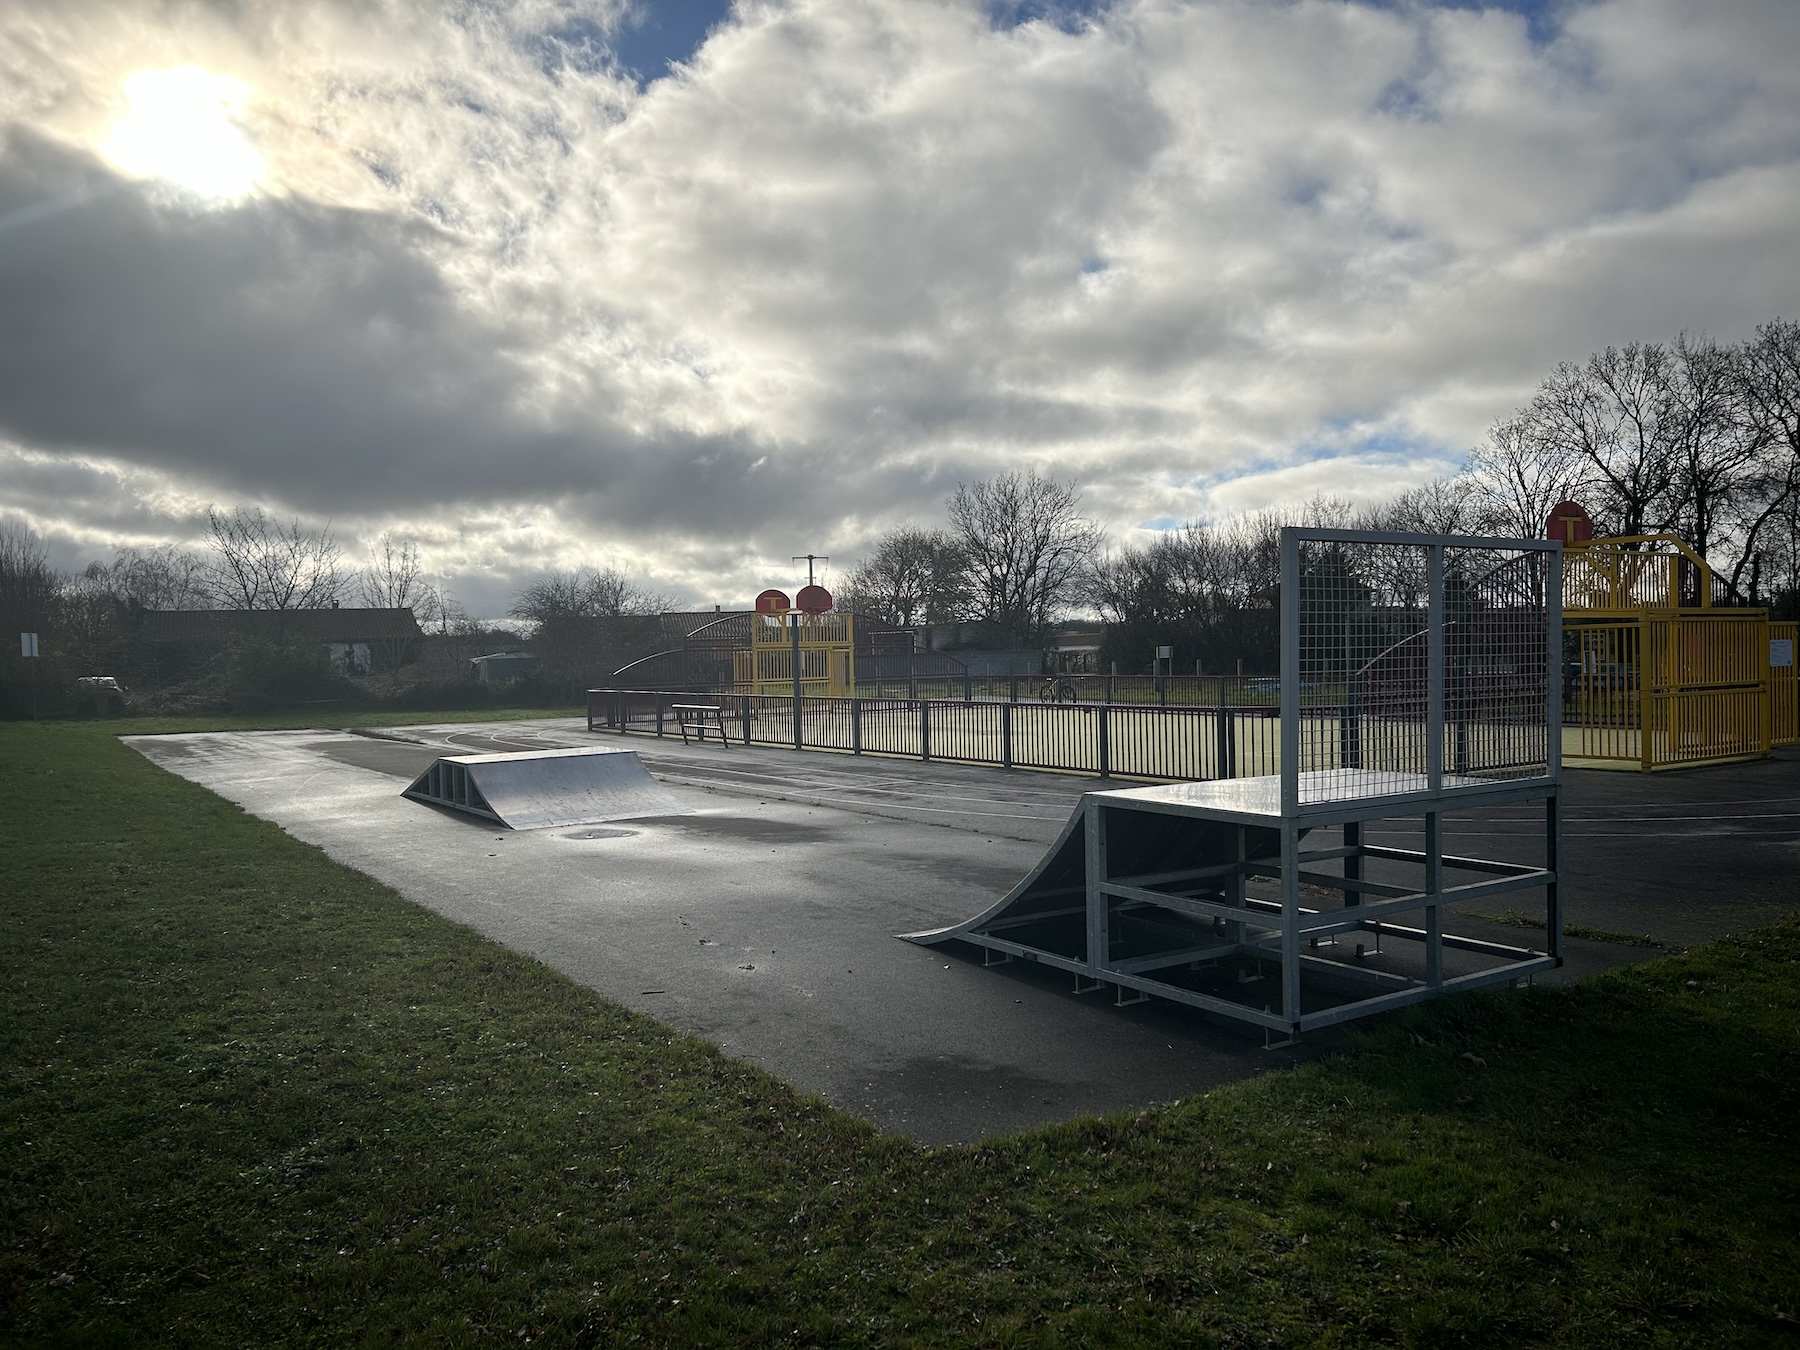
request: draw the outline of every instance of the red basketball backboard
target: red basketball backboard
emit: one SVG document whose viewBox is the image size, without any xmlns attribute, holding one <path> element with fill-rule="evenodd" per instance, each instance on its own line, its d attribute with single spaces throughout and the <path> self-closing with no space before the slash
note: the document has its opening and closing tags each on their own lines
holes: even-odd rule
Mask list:
<svg viewBox="0 0 1800 1350">
<path fill-rule="evenodd" d="M 1562 501 L 1552 508 L 1546 523 L 1546 537 L 1569 545 L 1590 542 L 1594 536 L 1594 525 L 1584 507 L 1574 501 Z"/>
</svg>

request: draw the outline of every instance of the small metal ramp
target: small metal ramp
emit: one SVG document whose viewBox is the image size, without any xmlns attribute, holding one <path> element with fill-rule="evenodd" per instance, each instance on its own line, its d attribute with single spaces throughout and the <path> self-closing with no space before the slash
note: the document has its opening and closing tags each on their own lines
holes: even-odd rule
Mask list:
<svg viewBox="0 0 1800 1350">
<path fill-rule="evenodd" d="M 514 829 L 548 828 L 692 812 L 649 774 L 633 750 L 599 747 L 440 757 L 401 794 L 408 798 L 490 820 Z"/>
</svg>

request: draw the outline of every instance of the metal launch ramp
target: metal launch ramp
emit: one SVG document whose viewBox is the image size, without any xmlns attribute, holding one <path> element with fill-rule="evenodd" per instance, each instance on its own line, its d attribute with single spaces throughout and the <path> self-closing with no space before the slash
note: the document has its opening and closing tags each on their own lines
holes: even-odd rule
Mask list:
<svg viewBox="0 0 1800 1350">
<path fill-rule="evenodd" d="M 1121 1006 L 1154 995 L 1291 1035 L 1463 989 L 1513 982 L 1561 964 L 1554 853 L 1543 867 L 1443 854 L 1436 801 L 1419 801 L 1423 782 L 1371 771 L 1367 785 L 1377 793 L 1344 808 L 1283 817 L 1280 776 L 1087 793 L 1042 862 L 996 905 L 962 924 L 901 936 L 925 946 L 960 940 L 987 949 L 990 964 L 1019 957 L 1073 972 L 1079 993 L 1115 986 Z M 1547 891 L 1551 926 L 1547 951 L 1496 943 L 1444 931 L 1451 905 L 1525 890 Z M 1426 849 L 1408 850 L 1364 842 L 1365 820 L 1426 815 Z M 1458 806 L 1526 804 L 1540 792 L 1508 785 L 1470 794 L 1472 783 L 1451 779 Z M 1299 847 L 1315 831 L 1331 831 L 1317 848 Z M 1423 914 L 1423 928 L 1393 922 Z"/>
<path fill-rule="evenodd" d="M 680 802 L 649 774 L 634 751 L 600 747 L 440 757 L 402 793 L 406 798 L 484 818 L 517 830 L 591 824 L 626 819 L 691 813 L 691 809 Z"/>
<path fill-rule="evenodd" d="M 1290 1036 L 1463 989 L 1516 981 L 1562 965 L 1562 914 L 1558 875 L 1560 766 L 1560 546 L 1555 542 L 1288 527 L 1281 532 L 1281 734 L 1277 775 L 1087 793 L 1045 859 L 994 907 L 960 925 L 902 936 L 925 946 L 958 940 L 985 948 L 991 960 L 1027 959 L 1073 972 L 1079 992 L 1114 986 L 1120 1003 L 1164 997 Z M 1452 929 L 1457 904 L 1534 891 L 1543 896 L 1543 948 L 1505 945 Z M 1446 817 L 1501 811 L 1513 853 L 1536 854 L 1533 863 L 1457 856 L 1444 850 Z M 1415 832 L 1420 848 L 1374 843 Z"/>
</svg>

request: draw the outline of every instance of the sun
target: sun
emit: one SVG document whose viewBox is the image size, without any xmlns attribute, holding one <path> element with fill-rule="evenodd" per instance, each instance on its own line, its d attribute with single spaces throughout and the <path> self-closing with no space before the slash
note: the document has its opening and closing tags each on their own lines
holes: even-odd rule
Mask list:
<svg viewBox="0 0 1800 1350">
<path fill-rule="evenodd" d="M 132 176 L 159 179 L 210 200 L 229 201 L 245 197 L 263 177 L 265 163 L 236 121 L 251 92 L 241 81 L 193 67 L 138 72 L 123 82 L 129 109 L 101 145 L 101 153 L 115 167 Z"/>
</svg>

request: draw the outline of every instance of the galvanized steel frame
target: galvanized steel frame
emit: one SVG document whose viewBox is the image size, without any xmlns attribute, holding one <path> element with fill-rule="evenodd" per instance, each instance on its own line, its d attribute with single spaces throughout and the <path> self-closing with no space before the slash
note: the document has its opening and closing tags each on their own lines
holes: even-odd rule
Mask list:
<svg viewBox="0 0 1800 1350">
<path fill-rule="evenodd" d="M 1035 873 L 994 909 L 961 925 L 908 937 L 929 944 L 954 940 L 1070 971 L 1080 992 L 1112 985 L 1120 998 L 1153 995 L 1290 1036 L 1458 991 L 1526 979 L 1562 964 L 1562 899 L 1560 891 L 1560 686 L 1552 671 L 1560 653 L 1560 545 L 1552 541 L 1478 539 L 1383 532 L 1286 529 L 1281 537 L 1281 759 L 1266 806 L 1234 807 L 1230 793 L 1196 787 L 1089 793 L 1045 864 L 1079 838 L 1085 863 L 1078 910 L 1085 915 L 1085 951 L 1080 957 L 1005 935 L 1075 908 L 1044 911 Z M 1306 769 L 1302 759 L 1302 546 L 1314 542 L 1396 546 L 1426 551 L 1427 593 L 1423 762 L 1415 773 L 1375 772 L 1345 765 L 1323 773 Z M 1446 685 L 1445 549 L 1548 555 L 1532 575 L 1542 590 L 1522 612 L 1524 622 L 1541 622 L 1540 669 L 1524 687 L 1542 683 L 1542 771 L 1488 779 L 1445 773 Z M 1150 812 L 1236 827 L 1236 857 L 1159 875 L 1115 875 L 1109 837 L 1119 812 Z M 1445 811 L 1543 802 L 1543 866 L 1446 854 L 1442 841 Z M 1446 933 L 1445 911 L 1461 903 L 1527 890 L 1543 891 L 1546 940 L 1542 950 Z M 1280 1008 L 1254 1006 L 1157 977 L 1157 972 L 1247 960 L 1279 965 Z M 1209 923 L 1218 940 L 1176 942 L 1172 950 L 1114 957 L 1114 916 L 1121 906 Z M 1319 942 L 1349 932 L 1418 943 L 1424 960 L 1422 977 L 1317 955 Z M 1425 848 L 1401 851 L 1366 842 L 1368 821 L 1421 816 Z M 1278 857 L 1250 860 L 1244 840 L 1247 827 L 1279 830 Z M 1370 862 L 1409 865 L 1421 874 L 1419 884 L 1403 886 L 1368 875 Z M 1319 1003 L 1321 977 L 1374 989 L 1366 997 Z M 1473 952 L 1494 962 L 1489 968 L 1447 976 L 1445 951 Z M 1302 885 L 1338 891 L 1344 901 L 1337 909 L 1302 905 Z M 1341 847 L 1304 850 L 1302 836 L 1321 827 L 1341 830 Z M 1279 901 L 1256 899 L 1245 891 L 1251 877 L 1278 883 Z M 1481 879 L 1446 885 L 1446 871 L 1476 873 Z M 1420 928 L 1396 923 L 1394 916 L 1423 912 Z M 1318 871 L 1334 861 L 1342 871 Z"/>
</svg>

